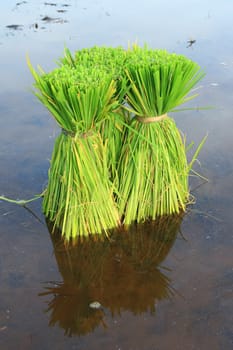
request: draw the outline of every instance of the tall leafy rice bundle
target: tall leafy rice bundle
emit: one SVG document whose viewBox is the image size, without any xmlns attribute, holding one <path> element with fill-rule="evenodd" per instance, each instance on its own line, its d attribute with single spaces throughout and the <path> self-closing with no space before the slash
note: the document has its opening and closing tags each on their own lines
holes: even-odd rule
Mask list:
<svg viewBox="0 0 233 350">
<path fill-rule="evenodd" d="M 68 66 L 75 70 L 86 69 L 87 67 L 91 70 L 105 72 L 106 74 L 111 76 L 115 83 L 115 91 L 114 96 L 118 102 L 117 109 L 109 110 L 108 117 L 104 119 L 100 125 L 100 132 L 104 143 L 107 141 L 108 145 L 106 149 L 108 162 L 109 174 L 112 181 L 117 180 L 117 165 L 120 157 L 122 145 L 124 142 L 124 133 L 125 125 L 124 127 L 125 110 L 121 107 L 124 102 L 127 86 L 127 80 L 125 73 L 125 67 L 127 63 L 128 53 L 124 48 L 119 46 L 115 48 L 109 47 L 101 47 L 95 46 L 90 48 L 86 48 L 76 51 L 73 57 L 69 50 L 65 49 L 64 57 L 60 58 L 60 65 Z M 104 79 L 105 74 L 103 74 L 102 79 Z"/>
<path fill-rule="evenodd" d="M 118 204 L 120 215 L 126 225 L 134 221 L 140 222 L 149 218 L 154 219 L 158 216 L 174 214 L 184 210 L 189 199 L 188 177 L 190 170 L 190 166 L 187 162 L 186 156 L 185 143 L 174 121 L 167 113 L 173 111 L 178 106 L 195 97 L 194 95 L 186 97 L 191 90 L 203 76 L 198 65 L 184 56 L 173 54 L 160 50 L 151 50 L 145 47 L 141 48 L 135 46 L 128 53 L 129 57 L 125 69 L 129 87 L 127 91 L 125 108 L 130 111 L 132 117 L 128 119 L 127 131 L 121 153 L 121 157 L 118 168 L 119 186 Z"/>
<path fill-rule="evenodd" d="M 189 200 L 188 177 L 192 164 L 187 162 L 185 141 L 178 130 L 174 121 L 168 114 L 196 95 L 189 96 L 190 92 L 203 76 L 197 64 L 181 55 L 171 54 L 163 50 L 155 50 L 134 46 L 126 50 L 121 47 L 114 48 L 98 47 L 79 50 L 72 56 L 67 48 L 64 57 L 60 59 L 58 68 L 47 74 L 42 71 L 36 72 L 29 61 L 28 64 L 35 79 L 36 95 L 52 114 L 62 130 L 56 141 L 50 165 L 48 186 L 45 192 L 43 202 L 43 210 L 47 218 L 59 229 L 66 240 L 104 232 L 108 235 L 108 230 L 123 224 L 128 225 L 134 221 L 139 222 L 184 211 Z"/>
<path fill-rule="evenodd" d="M 35 79 L 38 97 L 52 114 L 62 130 L 56 141 L 50 165 L 48 185 L 44 195 L 43 204 L 43 210 L 47 218 L 53 222 L 55 227 L 60 228 L 62 234 L 67 240 L 92 234 L 100 234 L 119 225 L 119 217 L 113 197 L 113 184 L 109 178 L 107 160 L 107 143 L 104 143 L 100 134 L 101 125 L 109 116 L 118 104 L 115 97 L 116 92 L 115 83 L 112 78 L 105 70 L 89 68 L 83 65 L 77 69 L 64 65 L 48 74 L 35 72 L 29 61 L 30 69 Z"/>
</svg>

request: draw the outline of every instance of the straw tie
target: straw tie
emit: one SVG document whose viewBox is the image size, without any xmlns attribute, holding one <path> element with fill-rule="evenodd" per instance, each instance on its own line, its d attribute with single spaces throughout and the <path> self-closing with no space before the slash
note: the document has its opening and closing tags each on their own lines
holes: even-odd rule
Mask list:
<svg viewBox="0 0 233 350">
<path fill-rule="evenodd" d="M 144 116 L 135 116 L 135 118 L 138 122 L 146 124 L 151 123 L 158 122 L 163 120 L 168 117 L 167 114 L 162 114 L 164 115 L 150 117 Z"/>
</svg>

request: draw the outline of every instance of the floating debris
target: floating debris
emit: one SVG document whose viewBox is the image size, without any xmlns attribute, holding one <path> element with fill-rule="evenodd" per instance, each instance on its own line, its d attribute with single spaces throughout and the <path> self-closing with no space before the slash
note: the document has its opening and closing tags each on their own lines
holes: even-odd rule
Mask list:
<svg viewBox="0 0 233 350">
<path fill-rule="evenodd" d="M 192 46 L 192 45 L 196 43 L 196 40 L 195 39 L 191 39 L 187 41 L 187 44 L 189 45 L 185 46 L 188 48 Z"/>
<path fill-rule="evenodd" d="M 56 11 L 59 13 L 64 13 L 68 11 L 66 10 L 60 9 Z"/>
<path fill-rule="evenodd" d="M 53 18 L 48 16 L 44 16 L 41 20 L 47 22 L 51 22 L 56 20 L 59 18 Z"/>
<path fill-rule="evenodd" d="M 97 301 L 93 301 L 95 302 L 91 302 L 89 305 L 90 308 L 95 309 L 99 309 L 103 306 Z"/>
<path fill-rule="evenodd" d="M 210 83 L 210 85 L 215 87 L 218 86 L 219 86 L 219 84 L 214 82 L 212 83 Z"/>
<path fill-rule="evenodd" d="M 23 4 L 27 4 L 27 1 L 22 1 L 17 3 L 16 2 L 16 6 L 19 6 Z"/>
<path fill-rule="evenodd" d="M 51 6 L 58 6 L 56 5 L 58 4 L 54 3 L 45 2 L 44 5 Z"/>
<path fill-rule="evenodd" d="M 4 213 L 3 212 L 2 216 L 6 216 L 10 214 L 14 213 L 14 211 L 9 211 Z"/>
<path fill-rule="evenodd" d="M 30 29 L 34 29 L 34 31 L 35 31 L 40 28 L 39 27 L 39 26 L 37 22 L 34 23 L 29 26 Z M 41 26 L 41 28 L 42 28 L 42 27 Z"/>
<path fill-rule="evenodd" d="M 63 24 L 61 23 L 66 23 L 69 21 L 65 20 L 61 19 L 63 18 L 53 18 L 48 16 L 44 16 L 41 20 L 44 22 L 49 23 L 59 23 Z"/>
<path fill-rule="evenodd" d="M 4 326 L 0 328 L 0 332 L 1 332 L 7 329 L 7 326 Z"/>
<path fill-rule="evenodd" d="M 22 30 L 23 29 L 23 25 L 15 24 L 10 24 L 12 25 L 7 25 L 6 28 L 13 30 Z"/>
</svg>

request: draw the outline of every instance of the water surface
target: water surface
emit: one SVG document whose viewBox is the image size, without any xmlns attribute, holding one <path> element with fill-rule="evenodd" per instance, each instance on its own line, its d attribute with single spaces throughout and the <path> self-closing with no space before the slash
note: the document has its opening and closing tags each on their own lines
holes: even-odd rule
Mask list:
<svg viewBox="0 0 233 350">
<path fill-rule="evenodd" d="M 55 138 L 60 131 L 50 115 L 39 103 L 31 92 L 33 80 L 26 65 L 26 53 L 34 65 L 40 64 L 45 70 L 53 69 L 66 44 L 72 51 L 80 48 L 95 45 L 127 46 L 129 41 L 147 42 L 150 46 L 184 54 L 198 62 L 207 74 L 199 86 L 199 96 L 190 106 L 213 106 L 213 109 L 187 111 L 173 115 L 179 127 L 187 135 L 187 139 L 197 144 L 208 133 L 208 138 L 195 169 L 209 179 L 209 183 L 201 184 L 201 180 L 189 179 L 196 201 L 184 217 L 168 219 L 151 226 L 147 224 L 134 230 L 134 235 L 120 234 L 111 244 L 90 242 L 80 250 L 74 248 L 66 251 L 55 235 L 51 237 L 42 214 L 40 201 L 29 205 L 38 218 L 23 208 L 0 202 L 0 348 L 5 350 L 22 349 L 102 349 L 135 350 L 200 349 L 227 350 L 233 347 L 232 317 L 233 297 L 233 264 L 232 253 L 233 239 L 232 198 L 233 184 L 232 91 L 233 87 L 232 18 L 233 3 L 229 1 L 151 1 L 70 1 L 17 1 L 10 0 L 1 5 L 0 40 L 1 85 L 0 90 L 0 193 L 15 198 L 29 198 L 36 193 L 40 193 L 46 185 L 49 162 Z M 96 300 L 102 304 L 101 309 L 91 309 L 88 304 Z M 190 39 L 197 40 L 191 47 L 187 47 Z"/>
</svg>

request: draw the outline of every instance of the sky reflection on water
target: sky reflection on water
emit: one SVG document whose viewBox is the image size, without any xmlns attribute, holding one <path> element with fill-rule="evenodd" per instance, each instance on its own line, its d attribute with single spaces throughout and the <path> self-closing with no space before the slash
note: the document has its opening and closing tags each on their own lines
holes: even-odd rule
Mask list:
<svg viewBox="0 0 233 350">
<path fill-rule="evenodd" d="M 209 179 L 208 183 L 195 190 L 196 204 L 184 218 L 181 225 L 182 237 L 179 235 L 162 263 L 168 270 L 164 271 L 154 263 L 156 276 L 165 276 L 170 289 L 177 291 L 171 298 L 161 299 L 154 304 L 156 312 L 153 316 L 149 312 L 137 313 L 125 307 L 121 309 L 121 317 L 109 315 L 110 306 L 103 319 L 108 327 L 97 327 L 85 336 L 64 337 L 64 327 L 58 322 L 53 322 L 53 327 L 48 326 L 53 315 L 45 309 L 57 303 L 57 291 L 52 289 L 50 295 L 38 296 L 43 290 L 45 281 L 58 282 L 58 288 L 66 283 L 59 258 L 50 238 L 46 225 L 39 222 L 22 208 L 0 202 L 0 223 L 1 227 L 0 242 L 0 349 L 7 349 L 59 349 L 119 349 L 123 350 L 174 349 L 227 350 L 232 348 L 232 306 L 233 276 L 232 253 L 233 239 L 232 198 L 233 184 L 232 91 L 233 87 L 232 18 L 233 3 L 229 1 L 160 1 L 121 1 L 116 2 L 64 0 L 56 2 L 57 6 L 45 5 L 45 1 L 19 1 L 20 5 L 16 6 L 16 1 L 10 0 L 1 4 L 0 21 L 0 68 L 1 72 L 0 103 L 0 193 L 16 198 L 29 198 L 43 189 L 46 184 L 49 161 L 55 137 L 60 132 L 46 110 L 38 102 L 31 91 L 33 81 L 26 64 L 26 54 L 30 55 L 33 65 L 41 65 L 46 71 L 54 68 L 58 57 L 62 55 L 65 44 L 72 51 L 83 47 L 95 45 L 127 46 L 129 41 L 147 42 L 152 47 L 165 48 L 171 51 L 184 54 L 198 62 L 206 73 L 199 90 L 199 97 L 193 102 L 193 106 L 214 106 L 209 110 L 188 111 L 173 115 L 177 124 L 187 135 L 189 141 L 194 140 L 196 144 L 208 133 L 208 138 L 199 158 L 201 165 L 196 164 L 196 169 Z M 98 297 L 104 306 L 104 290 L 101 295 L 97 280 L 92 286 L 96 293 L 91 298 Z M 33 203 L 31 207 L 42 220 L 41 203 Z M 45 16 L 62 19 L 62 21 L 42 21 Z M 17 30 L 5 27 L 15 24 L 24 26 Z M 78 270 L 75 254 L 70 266 Z M 193 38 L 197 41 L 188 49 L 187 41 Z M 113 278 L 110 265 L 108 274 L 104 263 L 106 276 Z M 126 289 L 130 281 L 125 276 Z M 119 301 L 126 302 L 121 294 Z M 196 184 L 191 178 L 191 184 L 194 188 Z M 152 283 L 151 290 L 158 287 Z M 92 287 L 86 282 L 86 288 Z M 145 295 L 145 303 L 149 300 Z"/>
</svg>

